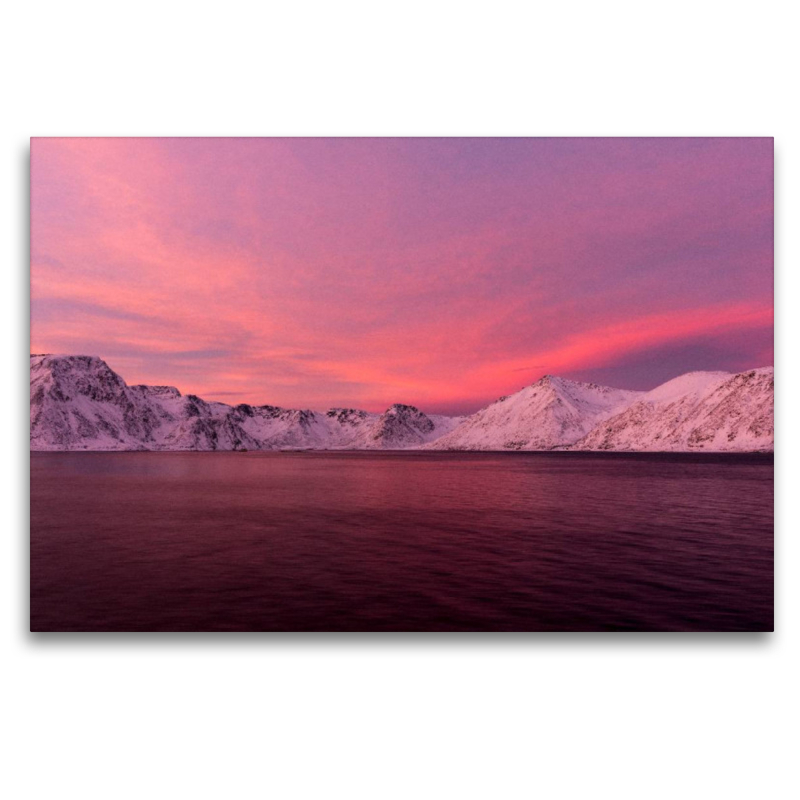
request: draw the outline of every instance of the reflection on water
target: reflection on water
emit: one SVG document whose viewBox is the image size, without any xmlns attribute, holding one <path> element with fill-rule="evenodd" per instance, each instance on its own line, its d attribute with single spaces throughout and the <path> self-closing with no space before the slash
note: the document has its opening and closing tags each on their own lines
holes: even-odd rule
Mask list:
<svg viewBox="0 0 800 800">
<path fill-rule="evenodd" d="M 32 453 L 31 458 L 31 628 L 39 630 L 771 630 L 773 593 L 773 469 L 771 456 L 577 454 L 317 453 Z"/>
</svg>

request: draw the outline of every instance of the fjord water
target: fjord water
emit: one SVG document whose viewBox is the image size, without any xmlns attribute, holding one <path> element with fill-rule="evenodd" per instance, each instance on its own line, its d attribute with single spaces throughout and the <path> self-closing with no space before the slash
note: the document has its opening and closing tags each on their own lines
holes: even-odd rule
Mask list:
<svg viewBox="0 0 800 800">
<path fill-rule="evenodd" d="M 773 627 L 773 464 L 772 455 L 386 452 L 31 453 L 31 630 L 264 631 L 484 631 L 603 630 L 764 631 Z"/>
</svg>

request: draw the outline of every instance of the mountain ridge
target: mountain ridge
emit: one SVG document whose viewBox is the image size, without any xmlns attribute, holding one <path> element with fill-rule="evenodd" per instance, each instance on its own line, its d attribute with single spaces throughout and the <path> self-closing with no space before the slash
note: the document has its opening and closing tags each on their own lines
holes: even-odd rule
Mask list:
<svg viewBox="0 0 800 800">
<path fill-rule="evenodd" d="M 737 452 L 772 451 L 774 439 L 774 368 L 768 367 L 738 373 L 690 371 L 647 392 L 613 388 L 549 375 L 464 417 L 427 414 L 412 405 L 395 403 L 381 414 L 350 408 L 332 408 L 324 411 L 208 401 L 170 386 L 130 385 L 97 356 L 31 354 L 30 450 L 171 450 L 396 449 L 505 451 L 582 450 L 698 452 Z"/>
<path fill-rule="evenodd" d="M 716 452 L 773 449 L 774 440 L 774 368 L 766 367 L 733 374 L 720 372 L 688 373 L 657 387 L 575 443 L 574 449 L 651 452 L 656 451 L 690 451 L 706 449 Z"/>
<path fill-rule="evenodd" d="M 31 450 L 197 450 L 342 449 L 391 449 L 418 446 L 455 427 L 463 418 L 424 414 L 412 405 L 394 404 L 381 415 L 355 409 L 334 408 L 323 412 L 306 409 L 288 409 L 273 405 L 229 404 L 205 400 L 193 394 L 184 395 L 174 386 L 129 385 L 97 356 L 31 355 L 30 428 Z"/>
</svg>

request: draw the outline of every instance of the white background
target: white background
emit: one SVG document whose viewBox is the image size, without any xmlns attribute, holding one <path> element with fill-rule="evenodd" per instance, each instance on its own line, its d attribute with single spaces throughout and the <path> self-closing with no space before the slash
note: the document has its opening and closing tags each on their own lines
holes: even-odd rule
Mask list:
<svg viewBox="0 0 800 800">
<path fill-rule="evenodd" d="M 485 2 L 170 3 L 30 2 L 5 7 L 2 34 L 2 314 L 6 370 L 13 378 L 1 391 L 3 432 L 14 432 L 3 454 L 2 613 L 1 790 L 7 798 L 520 798 L 798 798 L 799 661 L 797 468 L 797 317 L 800 130 L 797 123 L 798 27 L 790 3 L 697 2 Z M 224 135 L 764 135 L 776 137 L 776 258 L 778 370 L 776 633 L 764 635 L 424 636 L 34 636 L 27 632 L 28 550 L 28 481 L 26 401 L 28 314 L 28 139 L 29 135 Z"/>
</svg>

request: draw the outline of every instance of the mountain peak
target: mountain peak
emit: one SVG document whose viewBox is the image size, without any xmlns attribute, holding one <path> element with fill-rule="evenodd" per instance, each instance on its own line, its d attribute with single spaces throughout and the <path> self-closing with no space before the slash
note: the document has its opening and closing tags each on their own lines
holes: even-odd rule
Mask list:
<svg viewBox="0 0 800 800">
<path fill-rule="evenodd" d="M 399 403 L 395 403 L 386 410 L 385 414 L 404 415 L 410 414 L 414 415 L 423 413 L 416 407 L 412 405 Z"/>
<path fill-rule="evenodd" d="M 387 446 L 415 444 L 423 444 L 435 430 L 435 424 L 430 418 L 414 406 L 403 404 L 394 404 L 380 416 L 373 438 L 377 441 L 385 442 Z"/>
<path fill-rule="evenodd" d="M 442 437 L 431 445 L 431 449 L 499 450 L 547 450 L 564 446 L 580 439 L 602 420 L 610 416 L 623 406 L 627 406 L 639 393 L 580 383 L 548 374 L 516 393 L 499 400 L 468 418 L 452 432 Z"/>
</svg>

